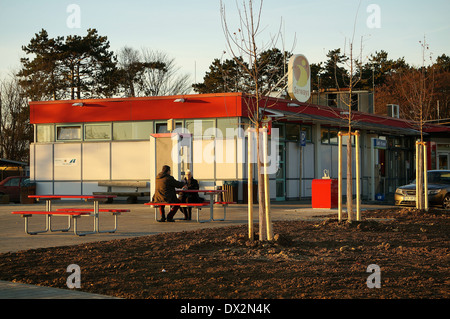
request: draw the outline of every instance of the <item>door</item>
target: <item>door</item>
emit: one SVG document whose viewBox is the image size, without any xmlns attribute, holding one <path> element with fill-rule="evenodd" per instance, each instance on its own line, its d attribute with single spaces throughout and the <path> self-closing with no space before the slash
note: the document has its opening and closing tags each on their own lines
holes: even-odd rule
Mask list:
<svg viewBox="0 0 450 319">
<path fill-rule="evenodd" d="M 285 164 L 286 151 L 285 142 L 279 141 L 278 146 L 278 168 L 275 176 L 276 188 L 276 200 L 279 201 L 284 201 L 286 197 L 286 162 Z"/>
<path fill-rule="evenodd" d="M 450 155 L 447 153 L 438 153 L 437 158 L 437 168 L 441 170 L 446 169 L 450 169 L 449 161 L 449 157 Z"/>
</svg>

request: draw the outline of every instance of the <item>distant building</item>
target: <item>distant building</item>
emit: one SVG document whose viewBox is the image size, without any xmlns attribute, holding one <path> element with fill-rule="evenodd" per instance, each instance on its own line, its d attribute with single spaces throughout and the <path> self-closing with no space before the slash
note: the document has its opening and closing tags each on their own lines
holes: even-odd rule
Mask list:
<svg viewBox="0 0 450 319">
<path fill-rule="evenodd" d="M 350 100 L 349 89 L 324 89 L 323 90 L 315 91 L 311 92 L 311 96 L 308 102 L 312 104 L 326 106 L 335 107 L 344 109 L 348 109 L 350 104 Z M 373 92 L 364 90 L 352 90 L 351 106 L 353 111 L 358 111 L 368 113 L 374 113 L 373 101 Z"/>
</svg>

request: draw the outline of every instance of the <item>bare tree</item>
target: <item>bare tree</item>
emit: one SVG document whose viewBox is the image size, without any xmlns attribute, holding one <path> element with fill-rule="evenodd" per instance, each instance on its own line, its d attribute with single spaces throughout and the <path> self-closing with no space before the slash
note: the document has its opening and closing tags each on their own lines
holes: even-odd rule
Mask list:
<svg viewBox="0 0 450 319">
<path fill-rule="evenodd" d="M 426 195 L 427 191 L 426 182 L 424 188 L 424 181 L 427 177 L 426 172 L 426 167 L 424 164 L 424 153 L 425 149 L 424 134 L 424 129 L 428 121 L 431 120 L 433 108 L 434 87 L 435 81 L 434 66 L 426 67 L 427 54 L 429 47 L 424 36 L 424 40 L 419 42 L 422 48 L 422 66 L 417 69 L 412 68 L 399 74 L 400 80 L 399 85 L 402 95 L 406 101 L 405 105 L 401 110 L 402 117 L 410 120 L 414 128 L 420 132 L 420 139 L 417 143 L 416 152 L 416 207 L 419 209 L 427 209 Z M 431 55 L 428 57 L 431 59 Z"/>
<path fill-rule="evenodd" d="M 0 82 L 0 157 L 18 161 L 28 162 L 29 156 L 29 144 L 33 137 L 33 129 L 29 122 L 29 105 L 22 88 L 19 84 L 17 77 L 12 76 Z"/>
<path fill-rule="evenodd" d="M 260 129 L 263 125 L 264 110 L 271 106 L 266 97 L 270 92 L 262 85 L 261 78 L 269 75 L 263 71 L 266 65 L 270 63 L 270 55 L 265 59 L 261 59 L 261 53 L 268 50 L 268 48 L 274 48 L 280 34 L 279 30 L 264 46 L 257 43 L 257 39 L 262 31 L 261 20 L 261 16 L 263 5 L 263 0 L 257 1 L 248 0 L 242 2 L 241 6 L 237 8 L 239 18 L 238 27 L 232 30 L 227 21 L 225 4 L 221 0 L 221 15 L 222 25 L 226 40 L 227 47 L 230 54 L 234 60 L 248 76 L 250 85 L 247 90 L 245 100 L 251 125 L 255 128 L 256 138 L 257 169 L 258 183 L 259 211 L 259 240 L 272 240 L 270 215 L 266 211 L 267 205 L 266 200 L 269 196 L 266 192 L 264 180 L 263 165 L 260 157 L 262 145 L 260 145 Z M 249 206 L 253 204 L 249 202 Z"/>
<path fill-rule="evenodd" d="M 142 58 L 144 63 L 149 63 L 154 62 L 162 64 L 166 67 L 162 68 L 149 68 L 144 71 L 142 81 L 141 94 L 148 96 L 156 96 L 179 95 L 190 93 L 191 85 L 189 81 L 190 77 L 188 74 L 180 74 L 180 68 L 175 64 L 175 59 L 170 57 L 167 53 L 152 50 L 144 48 L 142 51 Z"/>
<path fill-rule="evenodd" d="M 124 95 L 133 97 L 138 96 L 162 96 L 187 94 L 190 90 L 189 75 L 179 73 L 180 69 L 176 65 L 174 59 L 170 57 L 165 53 L 144 48 L 140 51 L 130 47 L 124 47 L 119 51 L 118 58 L 119 70 L 121 87 Z"/>
<path fill-rule="evenodd" d="M 348 221 L 350 222 L 354 219 L 353 208 L 353 189 L 352 156 L 352 137 L 354 136 L 358 139 L 359 132 L 353 132 L 353 128 L 356 121 L 353 112 L 355 107 L 353 97 L 354 88 L 356 87 L 361 80 L 363 62 L 362 61 L 362 43 L 363 39 L 361 37 L 361 46 L 359 58 L 354 57 L 354 42 L 356 27 L 356 22 L 361 2 L 360 0 L 355 17 L 352 37 L 349 42 L 348 57 L 344 51 L 344 55 L 340 57 L 347 64 L 348 72 L 348 84 L 344 75 L 342 80 L 338 78 L 337 63 L 334 64 L 335 71 L 335 79 L 337 88 L 339 89 L 339 83 L 343 83 L 348 89 L 347 99 L 345 95 L 341 95 L 341 103 L 346 106 L 346 111 L 335 112 L 337 116 L 343 119 L 347 122 L 348 131 L 343 135 L 348 137 L 347 143 L 346 162 L 347 166 L 346 167 L 346 185 L 347 209 Z M 356 168 L 358 169 L 360 163 L 356 163 Z M 357 208 L 359 208 L 359 203 L 357 203 Z M 355 151 L 360 152 L 357 148 Z M 339 185 L 340 189 L 343 185 Z M 360 218 L 358 214 L 356 218 Z M 360 198 L 357 195 L 357 200 Z"/>
</svg>

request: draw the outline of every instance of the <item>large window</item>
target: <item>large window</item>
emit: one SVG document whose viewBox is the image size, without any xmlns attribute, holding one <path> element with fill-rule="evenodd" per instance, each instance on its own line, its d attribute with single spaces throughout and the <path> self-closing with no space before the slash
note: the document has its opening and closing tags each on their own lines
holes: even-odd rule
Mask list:
<svg viewBox="0 0 450 319">
<path fill-rule="evenodd" d="M 300 133 L 301 125 L 299 124 L 286 124 L 286 139 L 288 140 L 295 141 L 299 141 L 300 137 Z"/>
<path fill-rule="evenodd" d="M 311 142 L 311 126 L 304 125 L 297 123 L 286 123 L 285 126 L 285 130 L 280 130 L 280 134 L 284 132 L 286 140 L 299 142 L 300 140 L 300 133 L 304 131 L 305 137 L 305 142 Z M 281 124 L 275 127 L 284 128 Z"/>
<path fill-rule="evenodd" d="M 36 125 L 36 142 L 43 143 L 50 142 L 54 142 L 54 126 L 52 125 Z"/>
<path fill-rule="evenodd" d="M 56 127 L 57 142 L 58 141 L 79 141 L 82 139 L 82 135 L 81 124 L 77 125 L 60 125 Z"/>
<path fill-rule="evenodd" d="M 325 127 L 321 128 L 321 143 L 324 144 L 338 144 L 338 130 L 333 128 L 323 128 Z"/>
<path fill-rule="evenodd" d="M 97 123 L 95 124 L 85 124 L 84 129 L 85 127 L 85 140 L 110 140 L 111 138 L 111 124 L 109 123 Z"/>
<path fill-rule="evenodd" d="M 329 144 L 329 129 L 327 128 L 321 128 L 321 143 L 324 144 Z"/>
<path fill-rule="evenodd" d="M 151 134 L 153 133 L 153 121 L 143 121 L 141 122 L 117 122 L 113 123 L 113 140 L 142 140 L 149 139 Z"/>
<path fill-rule="evenodd" d="M 199 119 L 195 120 L 186 120 L 185 122 L 185 126 L 186 128 L 189 132 L 191 134 L 195 137 L 209 137 L 214 136 L 216 135 L 215 130 L 215 120 L 202 120 Z"/>
<path fill-rule="evenodd" d="M 227 137 L 227 130 L 234 136 L 241 133 L 239 133 L 241 127 L 239 122 L 239 118 L 237 117 L 231 117 L 229 118 L 217 118 L 217 130 L 219 135 L 221 133 L 223 137 Z"/>
<path fill-rule="evenodd" d="M 155 133 L 169 133 L 168 126 L 168 122 L 166 121 L 162 122 L 156 122 L 155 125 Z M 175 129 L 181 129 L 183 126 L 182 122 L 180 121 L 176 121 L 175 124 Z"/>
</svg>

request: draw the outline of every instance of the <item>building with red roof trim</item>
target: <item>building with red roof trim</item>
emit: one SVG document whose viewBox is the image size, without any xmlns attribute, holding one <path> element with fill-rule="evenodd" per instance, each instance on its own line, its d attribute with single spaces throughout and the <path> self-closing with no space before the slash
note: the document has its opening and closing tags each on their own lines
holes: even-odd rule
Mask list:
<svg viewBox="0 0 450 319">
<path fill-rule="evenodd" d="M 254 100 L 251 96 L 241 93 L 210 94 L 128 98 L 95 99 L 30 102 L 30 122 L 35 126 L 35 139 L 30 148 L 30 178 L 36 182 L 38 194 L 50 194 L 63 193 L 86 194 L 107 190 L 100 182 L 109 181 L 150 181 L 150 166 L 156 163 L 150 152 L 150 136 L 178 129 L 192 134 L 193 162 L 186 165 L 205 188 L 220 186 L 229 181 L 235 181 L 238 185 L 238 201 L 245 201 L 247 173 L 245 159 L 247 138 L 245 131 L 251 124 L 249 117 Z M 342 109 L 268 97 L 261 100 L 260 107 L 273 134 L 270 139 L 279 146 L 275 148 L 277 169 L 270 175 L 271 195 L 272 200 L 294 200 L 311 197 L 311 184 L 313 179 L 321 178 L 326 169 L 332 178 L 337 178 L 337 132 L 348 130 L 347 111 Z M 361 112 L 352 111 L 352 129 L 361 132 L 361 182 L 363 199 L 374 200 L 376 194 L 393 194 L 396 187 L 408 183 L 414 176 L 414 145 L 419 133 L 414 124 L 406 120 Z M 450 150 L 450 127 L 426 124 L 424 131 L 429 147 L 429 169 L 440 168 L 449 168 Z M 144 191 L 152 193 L 147 187 Z"/>
</svg>

